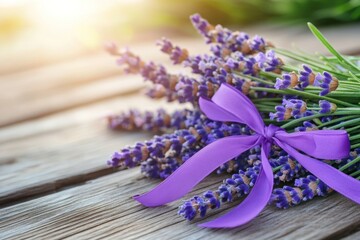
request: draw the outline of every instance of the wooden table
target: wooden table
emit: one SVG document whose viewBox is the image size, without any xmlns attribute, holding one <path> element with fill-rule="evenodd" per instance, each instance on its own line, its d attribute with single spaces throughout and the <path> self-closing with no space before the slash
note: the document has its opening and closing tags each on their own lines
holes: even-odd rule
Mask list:
<svg viewBox="0 0 360 240">
<path fill-rule="evenodd" d="M 105 163 L 108 157 L 115 151 L 126 145 L 150 138 L 150 134 L 145 133 L 113 132 L 107 129 L 103 119 L 107 113 L 125 110 L 132 106 L 142 109 L 154 109 L 164 105 L 169 109 L 176 109 L 177 105 L 167 105 L 163 102 L 151 102 L 142 95 L 144 84 L 139 76 L 122 76 L 120 70 L 115 65 L 112 58 L 103 53 L 90 53 L 57 49 L 62 54 L 54 54 L 55 49 L 45 46 L 39 59 L 36 53 L 31 56 L 15 52 L 0 56 L 0 90 L 0 239 L 104 239 L 308 239 L 360 239 L 360 206 L 337 194 L 315 200 L 287 210 L 280 210 L 269 205 L 255 220 L 241 228 L 221 230 L 201 229 L 195 224 L 204 220 L 199 219 L 190 224 L 175 214 L 180 201 L 154 209 L 147 209 L 131 199 L 131 195 L 144 192 L 155 186 L 160 181 L 145 179 L 140 173 L 138 168 L 121 171 L 108 168 Z M 250 33 L 258 32 L 279 46 L 288 47 L 295 41 L 297 46 L 308 50 L 321 49 L 319 43 L 306 30 L 297 28 L 287 29 L 263 28 L 249 29 Z M 345 52 L 359 50 L 360 28 L 357 24 L 339 29 L 328 29 L 323 31 L 337 48 Z M 144 55 L 146 59 L 154 58 L 159 61 L 167 59 L 150 43 L 134 45 L 133 49 Z M 224 177 L 213 175 L 204 181 L 187 197 L 202 193 L 205 189 L 215 189 Z M 184 39 L 177 40 L 194 52 L 203 51 L 205 47 L 200 40 Z M 217 216 L 237 203 L 232 203 L 218 211 L 213 211 L 205 221 Z"/>
</svg>

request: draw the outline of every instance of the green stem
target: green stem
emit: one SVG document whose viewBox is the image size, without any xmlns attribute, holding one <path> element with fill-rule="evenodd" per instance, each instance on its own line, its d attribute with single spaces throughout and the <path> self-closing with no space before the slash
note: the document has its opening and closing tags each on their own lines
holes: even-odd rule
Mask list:
<svg viewBox="0 0 360 240">
<path fill-rule="evenodd" d="M 297 119 L 295 119 L 281 126 L 283 128 L 288 128 L 297 125 L 297 124 L 307 120 L 311 120 L 315 118 L 326 116 L 343 115 L 351 115 L 360 114 L 360 111 L 338 111 L 333 113 L 327 114 L 315 114 L 310 116 L 304 117 Z"/>
<path fill-rule="evenodd" d="M 323 44 L 339 61 L 343 65 L 347 66 L 356 71 L 359 72 L 360 70 L 358 67 L 348 60 L 341 55 L 328 41 L 322 34 L 312 23 L 308 22 L 308 26 L 316 38 L 317 37 Z"/>
<path fill-rule="evenodd" d="M 334 123 L 335 123 L 343 121 L 350 119 L 354 119 L 352 118 L 357 117 L 359 116 L 346 116 L 342 117 L 339 118 L 335 119 L 334 119 L 328 122 L 323 123 L 317 126 L 320 128 L 325 126 L 332 125 Z"/>
<path fill-rule="evenodd" d="M 346 102 L 336 99 L 331 98 L 329 97 L 321 96 L 314 94 L 306 92 L 290 89 L 281 90 L 269 88 L 259 87 L 252 87 L 250 88 L 256 91 L 261 91 L 274 93 L 283 94 L 291 94 L 299 96 L 307 97 L 311 99 L 327 100 L 334 103 L 345 106 L 352 107 L 356 107 L 358 106 L 347 102 Z"/>
<path fill-rule="evenodd" d="M 360 125 L 356 126 L 351 128 L 345 129 L 348 133 L 349 134 L 353 131 L 359 129 L 360 129 Z"/>
<path fill-rule="evenodd" d="M 360 156 L 359 156 L 350 162 L 346 164 L 340 168 L 339 169 L 340 171 L 344 171 L 345 170 L 356 163 L 360 161 Z"/>
<path fill-rule="evenodd" d="M 256 99 L 251 99 L 253 103 L 264 102 L 266 102 L 273 101 L 271 102 L 276 101 L 281 102 L 283 98 L 260 98 Z"/>
<path fill-rule="evenodd" d="M 274 86 L 274 83 L 260 78 L 249 75 L 246 75 L 239 72 L 235 72 L 236 75 L 240 77 L 244 77 L 249 79 L 255 81 L 262 83 L 267 84 L 271 86 Z"/>
<path fill-rule="evenodd" d="M 360 143 L 355 144 L 351 145 L 351 149 L 355 149 L 359 147 L 360 147 Z"/>
<path fill-rule="evenodd" d="M 328 129 L 333 129 L 331 130 L 339 129 L 339 128 L 351 125 L 358 123 L 360 123 L 360 118 L 355 118 L 357 119 L 354 119 L 342 122 L 339 124 L 329 127 Z"/>
<path fill-rule="evenodd" d="M 300 62 L 303 63 L 310 65 L 320 70 L 326 71 L 333 74 L 347 78 L 349 76 L 343 73 L 336 71 L 334 71 L 330 68 L 326 68 L 325 69 L 324 64 L 319 63 L 315 63 L 313 60 L 309 60 L 305 59 L 301 56 L 298 56 L 292 53 L 290 53 L 286 51 L 280 50 L 279 52 L 279 49 L 274 49 L 276 52 L 284 56 L 291 58 Z"/>
<path fill-rule="evenodd" d="M 357 171 L 350 174 L 350 176 L 354 177 L 358 175 L 359 173 L 360 175 L 360 170 L 357 170 Z"/>
<path fill-rule="evenodd" d="M 274 168 L 272 168 L 273 173 L 274 173 L 279 170 L 283 167 L 283 165 L 279 165 L 281 166 L 278 166 Z"/>
<path fill-rule="evenodd" d="M 360 134 L 358 135 L 351 136 L 349 139 L 351 140 L 349 141 L 351 141 L 355 140 L 360 139 Z"/>
<path fill-rule="evenodd" d="M 360 78 L 359 78 L 354 74 L 350 71 L 349 70 L 349 74 L 353 77 L 353 79 L 360 83 Z"/>
<path fill-rule="evenodd" d="M 322 124 L 321 120 L 318 118 L 314 118 L 313 120 L 315 123 L 315 124 L 319 125 L 318 126 Z"/>
</svg>

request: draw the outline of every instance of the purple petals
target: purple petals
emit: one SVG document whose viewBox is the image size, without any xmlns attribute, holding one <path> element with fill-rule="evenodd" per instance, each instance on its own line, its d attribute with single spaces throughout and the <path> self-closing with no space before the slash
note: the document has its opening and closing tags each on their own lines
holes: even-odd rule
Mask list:
<svg viewBox="0 0 360 240">
<path fill-rule="evenodd" d="M 283 101 L 282 105 L 279 105 L 275 107 L 276 112 L 274 113 L 270 113 L 270 119 L 272 120 L 283 121 L 288 119 L 291 117 L 298 118 L 302 117 L 307 114 L 307 106 L 305 102 L 301 100 L 297 99 L 283 99 Z"/>
<path fill-rule="evenodd" d="M 324 96 L 331 92 L 336 90 L 339 84 L 338 79 L 334 77 L 329 73 L 324 71 L 323 74 L 318 73 L 315 78 L 314 85 L 314 86 L 318 86 L 322 88 L 322 90 L 319 95 L 322 96 Z"/>
<path fill-rule="evenodd" d="M 304 71 L 299 71 L 300 76 L 299 79 L 300 85 L 303 89 L 304 88 L 310 85 L 313 85 L 315 80 L 315 75 L 310 67 L 304 64 L 303 67 Z"/>
<path fill-rule="evenodd" d="M 328 101 L 324 100 L 320 100 L 319 103 L 320 110 L 319 113 L 323 114 L 335 112 L 336 111 L 337 107 L 335 104 L 331 103 Z"/>
<path fill-rule="evenodd" d="M 188 51 L 185 49 L 183 48 L 182 50 L 181 48 L 177 46 L 173 46 L 172 42 L 170 41 L 165 38 L 164 38 L 160 41 L 158 41 L 157 46 L 158 44 L 161 48 L 161 51 L 169 55 L 174 64 L 178 64 L 183 62 L 188 59 L 189 55 Z"/>
<path fill-rule="evenodd" d="M 245 171 L 240 170 L 238 174 L 233 174 L 232 177 L 224 180 L 223 184 L 220 185 L 216 191 L 208 191 L 204 193 L 202 197 L 196 196 L 186 201 L 179 207 L 178 214 L 188 220 L 193 220 L 196 216 L 205 217 L 207 210 L 212 209 L 220 208 L 221 204 L 225 202 L 230 202 L 242 196 L 249 194 L 250 190 L 254 185 L 258 175 L 260 168 L 258 165 L 253 167 L 249 168 Z"/>
<path fill-rule="evenodd" d="M 298 76 L 293 72 L 289 74 L 284 74 L 283 73 L 282 78 L 278 78 L 276 79 L 275 88 L 278 89 L 286 89 L 290 87 L 293 88 L 299 83 L 298 78 Z"/>
</svg>

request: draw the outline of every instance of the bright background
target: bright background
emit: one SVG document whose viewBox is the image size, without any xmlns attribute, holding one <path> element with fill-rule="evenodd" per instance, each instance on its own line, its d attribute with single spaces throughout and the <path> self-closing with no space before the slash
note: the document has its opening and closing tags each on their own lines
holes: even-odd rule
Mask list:
<svg viewBox="0 0 360 240">
<path fill-rule="evenodd" d="M 11 47 L 21 50 L 31 45 L 60 47 L 64 45 L 75 46 L 89 50 L 98 49 L 106 40 L 114 39 L 122 44 L 130 43 L 137 41 L 152 40 L 166 32 L 166 36 L 177 35 L 185 35 L 194 34 L 188 21 L 188 16 L 196 12 L 200 13 L 212 22 L 224 24 L 241 26 L 247 24 L 277 22 L 289 24 L 303 24 L 310 21 L 318 25 L 326 25 L 360 21 L 360 0 L 295 0 L 291 1 L 285 0 L 187 0 L 109 0 L 105 1 L 91 0 L 0 0 L 0 45 L 1 55 L 5 54 L 5 49 Z"/>
</svg>

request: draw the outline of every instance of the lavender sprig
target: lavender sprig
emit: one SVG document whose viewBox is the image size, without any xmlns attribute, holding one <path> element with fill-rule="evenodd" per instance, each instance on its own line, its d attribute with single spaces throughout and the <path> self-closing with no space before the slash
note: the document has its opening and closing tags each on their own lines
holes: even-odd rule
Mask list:
<svg viewBox="0 0 360 240">
<path fill-rule="evenodd" d="M 220 208 L 221 203 L 229 202 L 236 198 L 246 195 L 250 192 L 250 188 L 254 185 L 258 175 L 260 168 L 257 164 L 256 166 L 249 168 L 245 171 L 240 170 L 238 174 L 233 174 L 231 178 L 225 179 L 216 191 L 207 191 L 201 196 L 196 196 L 186 201 L 179 207 L 178 214 L 188 220 L 193 220 L 197 216 L 204 217 L 209 209 L 213 209 Z"/>
<path fill-rule="evenodd" d="M 327 196 L 332 190 L 320 180 L 312 175 L 309 175 L 305 178 L 300 178 L 295 180 L 294 187 L 290 186 L 285 186 L 281 188 L 274 189 L 271 200 L 277 207 L 285 209 L 299 204 L 302 202 L 307 201 L 312 199 L 316 196 Z"/>
<path fill-rule="evenodd" d="M 249 128 L 238 124 L 227 124 L 210 120 L 205 118 L 198 123 L 186 129 L 175 130 L 173 134 L 165 134 L 161 136 L 156 136 L 151 140 L 141 143 L 137 143 L 133 146 L 125 148 L 118 152 L 114 153 L 108 163 L 110 165 L 114 167 L 129 168 L 139 165 L 145 161 L 149 161 L 149 165 L 162 165 L 168 158 L 177 159 L 178 166 L 190 156 L 194 150 L 196 153 L 198 150 L 216 140 L 231 135 L 249 134 Z M 162 174 L 145 173 L 145 175 L 153 176 L 155 175 L 159 176 Z M 235 170 L 232 165 L 231 170 L 227 168 L 227 171 L 233 171 Z M 144 166 L 143 169 L 148 169 L 152 170 Z"/>
<path fill-rule="evenodd" d="M 236 31 L 234 32 L 230 30 L 219 25 L 214 26 L 210 24 L 207 20 L 203 19 L 199 14 L 193 14 L 190 18 L 194 26 L 198 31 L 205 39 L 207 43 L 211 43 L 215 44 L 211 48 L 211 50 L 215 56 L 222 57 L 227 57 L 232 53 L 237 51 L 242 53 L 246 55 L 261 51 L 265 51 L 266 47 L 274 47 L 270 42 L 266 42 L 263 38 L 257 35 L 250 39 L 249 35 L 245 33 Z"/>
<path fill-rule="evenodd" d="M 170 130 L 182 129 L 191 127 L 201 122 L 201 113 L 198 111 L 194 111 L 186 109 L 173 112 L 174 113 L 169 113 L 163 109 L 159 109 L 154 112 L 147 111 L 143 112 L 134 109 L 129 111 L 120 113 L 121 114 L 108 116 L 108 124 L 109 128 L 116 130 L 126 130 L 130 131 L 137 130 L 142 130 L 156 132 L 164 132 Z"/>
<path fill-rule="evenodd" d="M 161 48 L 161 51 L 169 55 L 170 58 L 174 64 L 179 64 L 185 61 L 189 56 L 188 50 L 184 48 L 180 48 L 179 46 L 174 46 L 172 43 L 172 42 L 165 38 L 164 38 L 160 41 L 158 41 L 157 46 L 158 44 Z"/>
</svg>

